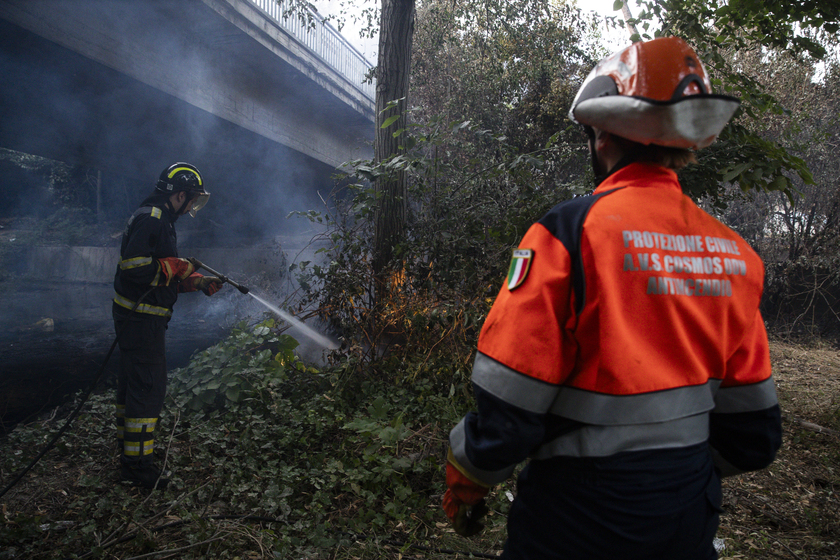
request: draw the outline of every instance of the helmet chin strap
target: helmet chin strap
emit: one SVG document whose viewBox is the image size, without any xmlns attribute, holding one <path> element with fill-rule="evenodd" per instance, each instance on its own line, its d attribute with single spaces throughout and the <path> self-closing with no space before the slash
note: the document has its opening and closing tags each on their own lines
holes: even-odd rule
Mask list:
<svg viewBox="0 0 840 560">
<path fill-rule="evenodd" d="M 590 162 L 594 175 L 596 188 L 608 176 L 605 174 L 600 171 L 602 167 L 598 159 L 595 147 L 595 138 L 596 138 L 594 129 L 590 126 L 585 126 L 583 127 L 588 139 L 588 144 L 590 155 Z"/>
<path fill-rule="evenodd" d="M 175 222 L 180 216 L 184 214 L 183 210 L 187 204 L 187 200 L 185 199 L 184 203 L 180 206 L 178 210 L 176 210 L 170 198 L 166 198 L 165 204 L 173 215 L 172 221 Z"/>
<path fill-rule="evenodd" d="M 590 162 L 594 175 L 596 187 L 602 183 L 607 178 L 608 174 L 602 171 L 603 167 L 599 161 L 595 147 L 594 134 L 589 137 Z M 589 130 L 593 130 L 590 127 L 585 127 Z"/>
</svg>

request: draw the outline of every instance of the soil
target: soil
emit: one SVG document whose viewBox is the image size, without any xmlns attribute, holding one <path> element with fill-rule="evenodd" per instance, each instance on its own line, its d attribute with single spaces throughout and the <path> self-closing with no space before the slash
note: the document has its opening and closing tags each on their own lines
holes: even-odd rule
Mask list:
<svg viewBox="0 0 840 560">
<path fill-rule="evenodd" d="M 782 341 L 772 341 L 771 355 L 783 416 L 783 445 L 773 465 L 762 471 L 725 479 L 723 510 L 718 537 L 723 546 L 720 555 L 721 560 L 745 559 L 840 560 L 840 349 L 818 345 L 804 345 Z M 21 516 L 41 516 L 45 519 L 58 520 L 65 519 L 67 503 L 85 499 L 86 488 L 79 484 L 80 470 L 67 465 L 68 458 L 54 452 L 45 456 L 38 468 L 29 473 L 22 483 L 3 498 L 2 511 Z M 87 455 L 108 453 L 100 449 L 79 450 Z M 62 495 L 58 500 L 52 498 L 59 490 Z M 404 557 L 395 551 L 393 558 Z"/>
<path fill-rule="evenodd" d="M 840 559 L 840 353 L 836 348 L 806 346 L 776 341 L 771 344 L 771 358 L 783 416 L 783 445 L 773 465 L 765 470 L 736 477 L 724 479 L 724 511 L 718 536 L 724 540 L 725 548 L 720 558 Z"/>
<path fill-rule="evenodd" d="M 104 370 L 97 388 L 102 389 L 115 386 L 119 359 L 119 349 L 115 348 L 113 354 L 106 360 L 115 337 L 112 323 L 75 324 L 67 328 L 59 323 L 54 330 L 43 330 L 36 327 L 29 331 L 13 333 L 0 333 L 0 361 L 3 365 L 0 372 L 0 434 L 11 430 L 19 422 L 25 422 L 66 402 L 74 393 L 86 390 L 99 375 L 100 370 Z M 224 326 L 203 324 L 192 325 L 185 323 L 168 333 L 167 348 L 167 364 L 170 369 L 186 366 L 192 354 L 221 340 L 229 332 Z"/>
<path fill-rule="evenodd" d="M 73 285 L 47 288 L 41 285 L 29 292 L 17 285 L 13 291 L 5 291 L 0 298 L 0 306 L 6 311 L 0 331 L 0 434 L 11 430 L 19 422 L 25 422 L 64 403 L 76 392 L 86 390 L 103 369 L 98 388 L 114 386 L 119 362 L 119 349 L 115 348 L 110 358 L 106 360 L 115 338 L 114 326 L 110 316 L 110 301 L 113 291 L 110 285 L 86 286 Z M 209 306 L 201 307 L 202 298 L 184 298 L 167 332 L 167 366 L 171 369 L 187 366 L 192 354 L 220 341 L 230 331 L 230 321 L 218 314 L 208 314 Z M 82 289 L 91 292 L 90 303 L 71 308 L 59 308 L 58 304 L 35 305 L 36 301 L 78 299 Z M 35 309 L 31 316 L 23 316 L 21 310 Z"/>
</svg>

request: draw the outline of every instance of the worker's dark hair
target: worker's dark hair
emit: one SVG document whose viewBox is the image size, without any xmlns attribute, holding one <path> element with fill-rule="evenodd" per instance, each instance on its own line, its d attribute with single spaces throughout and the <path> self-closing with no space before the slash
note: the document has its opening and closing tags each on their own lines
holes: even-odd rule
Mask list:
<svg viewBox="0 0 840 560">
<path fill-rule="evenodd" d="M 677 171 L 692 163 L 697 163 L 694 151 L 685 148 L 669 147 L 652 144 L 646 145 L 613 135 L 616 142 L 622 149 L 626 155 L 632 153 L 634 161 L 652 163 Z"/>
</svg>

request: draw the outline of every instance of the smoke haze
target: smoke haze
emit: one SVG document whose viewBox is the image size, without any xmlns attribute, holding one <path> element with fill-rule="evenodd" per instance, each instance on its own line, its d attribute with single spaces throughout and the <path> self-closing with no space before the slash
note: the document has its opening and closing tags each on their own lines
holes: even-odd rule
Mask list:
<svg viewBox="0 0 840 560">
<path fill-rule="evenodd" d="M 0 297 L 0 381 L 9 373 L 20 379 L 51 369 L 41 359 L 53 347 L 56 372 L 83 377 L 91 372 L 113 337 L 110 313 L 111 288 L 124 221 L 152 191 L 162 169 L 179 160 L 199 167 L 212 198 L 196 218 L 182 217 L 177 222 L 179 254 L 196 257 L 275 303 L 284 302 L 287 264 L 316 232 L 307 220 L 286 218 L 291 212 L 319 209 L 332 188 L 336 158 L 345 152 L 368 158 L 369 145 L 359 139 L 360 129 L 372 137 L 371 122 L 300 71 L 198 1 L 109 3 L 108 11 L 97 1 L 59 0 L 11 0 L 0 7 L 0 163 L 0 281 L 4 288 Z M 230 287 L 211 298 L 192 293 L 179 298 L 168 336 L 170 351 L 182 345 L 187 354 L 219 337 L 218 327 L 228 327 L 247 315 L 259 317 L 265 312 Z M 67 370 L 68 351 L 85 357 L 73 372 Z M 53 331 L 37 330 L 42 317 L 52 320 Z M 78 333 L 91 327 L 83 349 L 78 347 Z M 27 348 L 37 349 L 39 359 L 27 358 Z M 46 29 L 57 34 L 46 38 L 39 35 Z M 171 357 L 170 367 L 185 356 Z"/>
</svg>

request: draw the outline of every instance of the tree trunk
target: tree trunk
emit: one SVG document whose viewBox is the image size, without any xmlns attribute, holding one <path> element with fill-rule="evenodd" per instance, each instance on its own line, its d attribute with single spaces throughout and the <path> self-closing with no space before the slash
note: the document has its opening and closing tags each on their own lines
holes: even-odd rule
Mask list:
<svg viewBox="0 0 840 560">
<path fill-rule="evenodd" d="M 635 35 L 639 35 L 636 25 L 630 22 L 633 18 L 630 10 L 626 0 L 624 0 L 622 4 L 622 12 L 626 27 L 631 36 L 631 38 Z"/>
<path fill-rule="evenodd" d="M 408 95 L 411 54 L 415 17 L 415 0 L 382 0 L 378 63 L 376 71 L 376 130 L 374 152 L 376 163 L 380 163 L 399 153 L 400 138 L 394 138 L 393 132 L 406 126 L 406 99 Z M 382 302 L 387 292 L 387 268 L 393 259 L 394 247 L 403 239 L 406 215 L 406 174 L 401 172 L 376 179 L 375 187 L 377 202 L 373 263 L 376 301 Z M 382 125 L 392 115 L 399 115 L 399 119 L 383 130 Z"/>
</svg>

